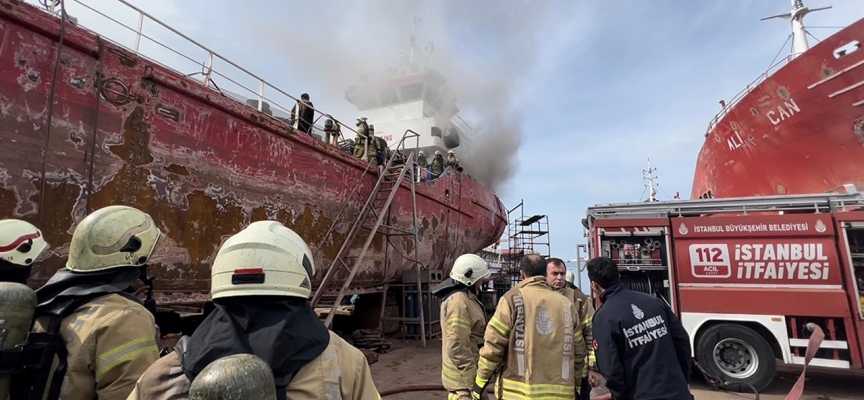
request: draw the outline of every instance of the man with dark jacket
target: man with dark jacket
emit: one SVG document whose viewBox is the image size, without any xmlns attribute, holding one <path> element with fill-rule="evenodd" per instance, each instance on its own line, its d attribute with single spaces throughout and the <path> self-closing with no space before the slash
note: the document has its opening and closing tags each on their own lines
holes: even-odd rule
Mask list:
<svg viewBox="0 0 864 400">
<path fill-rule="evenodd" d="M 613 399 L 646 399 L 689 400 L 693 398 L 689 391 L 688 384 L 692 363 L 689 336 L 671 310 L 662 300 L 650 295 L 626 289 L 621 283 L 617 265 L 612 259 L 599 257 L 588 261 L 587 266 L 592 291 L 598 294 L 602 303 L 594 316 L 593 324 L 594 344 L 599 371 L 607 380 L 606 385 L 611 392 Z"/>
<path fill-rule="evenodd" d="M 292 124 L 294 128 L 311 135 L 315 111 L 314 106 L 310 99 L 310 96 L 306 93 L 301 94 L 301 100 L 296 103 L 294 108 L 292 111 L 292 117 L 293 121 Z"/>
</svg>

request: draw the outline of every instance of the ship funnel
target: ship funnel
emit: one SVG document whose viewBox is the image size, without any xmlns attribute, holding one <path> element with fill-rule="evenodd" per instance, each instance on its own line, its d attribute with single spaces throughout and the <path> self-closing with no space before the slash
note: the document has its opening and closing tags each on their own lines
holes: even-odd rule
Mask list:
<svg viewBox="0 0 864 400">
<path fill-rule="evenodd" d="M 782 18 L 791 21 L 793 40 L 793 55 L 796 56 L 806 52 L 809 48 L 809 44 L 807 38 L 808 33 L 803 23 L 803 18 L 811 12 L 820 11 L 832 8 L 832 6 L 823 7 L 811 9 L 803 5 L 803 0 L 791 0 L 792 8 L 791 13 L 779 14 L 760 19 L 765 20 L 777 18 Z"/>
</svg>

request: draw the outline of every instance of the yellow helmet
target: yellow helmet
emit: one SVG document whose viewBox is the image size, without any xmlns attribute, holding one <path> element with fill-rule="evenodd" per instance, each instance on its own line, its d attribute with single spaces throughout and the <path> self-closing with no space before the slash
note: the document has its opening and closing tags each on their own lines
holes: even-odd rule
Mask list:
<svg viewBox="0 0 864 400">
<path fill-rule="evenodd" d="M 48 246 L 41 231 L 33 225 L 25 221 L 17 219 L 0 220 L 0 259 L 9 263 L 25 267 L 31 265 Z"/>
<path fill-rule="evenodd" d="M 463 254 L 456 259 L 450 273 L 450 278 L 467 286 L 471 286 L 479 280 L 487 278 L 492 274 L 485 260 L 474 254 Z"/>
<path fill-rule="evenodd" d="M 93 272 L 124 267 L 140 267 L 148 262 L 161 234 L 150 215 L 133 207 L 116 205 L 102 208 L 85 217 L 76 227 L 72 237 L 66 269 L 77 272 Z"/>
<path fill-rule="evenodd" d="M 218 252 L 211 271 L 211 298 L 215 299 L 228 297 L 268 295 L 273 296 L 290 296 L 308 298 L 311 294 L 311 279 L 315 272 L 311 250 L 300 236 L 277 221 L 256 221 L 241 231 L 227 239 Z"/>
</svg>

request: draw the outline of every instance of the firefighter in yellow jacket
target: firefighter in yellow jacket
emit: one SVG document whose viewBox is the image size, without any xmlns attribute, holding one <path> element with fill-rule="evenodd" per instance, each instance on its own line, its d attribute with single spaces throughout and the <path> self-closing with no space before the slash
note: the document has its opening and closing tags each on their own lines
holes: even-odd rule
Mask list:
<svg viewBox="0 0 864 400">
<path fill-rule="evenodd" d="M 441 299 L 442 359 L 442 383 L 448 391 L 448 400 L 470 400 L 479 356 L 479 350 L 483 343 L 483 336 L 486 325 L 485 310 L 476 293 L 491 274 L 485 261 L 475 254 L 464 254 L 456 259 L 450 273 L 450 278 L 444 281 L 433 290 L 434 294 Z"/>
<path fill-rule="evenodd" d="M 58 389 L 60 399 L 125 399 L 133 389 L 138 378 L 159 356 L 155 340 L 156 330 L 154 315 L 131 294 L 131 286 L 140 279 L 150 284 L 146 274 L 146 266 L 161 234 L 150 215 L 134 208 L 125 206 L 109 206 L 91 213 L 78 224 L 72 236 L 67 263 L 42 287 L 36 291 L 38 300 L 34 330 L 38 332 L 59 332 L 68 354 L 58 356 L 51 379 L 29 386 L 26 390 L 44 394 Z M 66 364 L 65 374 L 57 373 L 58 367 Z"/>
<path fill-rule="evenodd" d="M 567 297 L 577 308 L 580 321 L 580 332 L 582 336 L 584 349 L 578 349 L 587 352 L 587 362 L 582 363 L 583 367 L 577 380 L 577 384 L 581 389 L 581 399 L 590 399 L 589 368 L 595 368 L 596 359 L 592 345 L 593 341 L 592 322 L 595 311 L 592 300 L 573 284 L 574 277 L 572 272 L 567 271 L 565 263 L 560 258 L 548 258 L 547 263 L 547 283 L 555 290 Z"/>
<path fill-rule="evenodd" d="M 546 281 L 547 261 L 541 256 L 534 254 L 523 257 L 520 263 L 522 282 L 502 296 L 493 316 L 490 320 L 484 335 L 485 343 L 480 352 L 480 358 L 472 394 L 475 399 L 480 399 L 486 385 L 495 377 L 496 391 L 498 399 L 572 399 L 579 390 L 577 382 L 586 357 L 583 340 L 576 306 L 568 299 L 552 289 Z"/>
<path fill-rule="evenodd" d="M 315 272 L 311 251 L 302 238 L 278 221 L 257 221 L 225 241 L 214 260 L 211 272 L 211 295 L 215 308 L 196 329 L 192 336 L 181 338 L 174 351 L 158 360 L 141 376 L 129 398 L 137 400 L 168 400 L 188 398 L 190 385 L 206 366 L 220 358 L 237 354 L 252 354 L 264 360 L 272 369 L 278 399 L 304 400 L 309 399 L 349 399 L 354 400 L 381 399 L 372 380 L 368 363 L 363 353 L 326 328 L 307 303 L 311 290 L 310 278 Z M 247 398 L 254 400 L 256 394 L 250 393 Z M 237 396 L 235 392 L 225 397 Z"/>
</svg>

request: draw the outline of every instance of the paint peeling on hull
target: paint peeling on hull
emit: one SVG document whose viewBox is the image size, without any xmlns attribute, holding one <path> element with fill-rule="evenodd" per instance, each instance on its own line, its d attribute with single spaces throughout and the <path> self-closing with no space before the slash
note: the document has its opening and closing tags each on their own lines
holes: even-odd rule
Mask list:
<svg viewBox="0 0 864 400">
<path fill-rule="evenodd" d="M 264 219 L 278 219 L 305 238 L 316 255 L 314 284 L 318 283 L 340 247 L 356 215 L 375 184 L 378 175 L 364 173 L 367 164 L 307 135 L 297 135 L 288 126 L 165 68 L 70 25 L 65 32 L 60 64 L 55 66 L 60 24 L 56 19 L 23 3 L 0 0 L 0 136 L 5 144 L 0 149 L 0 217 L 24 218 L 40 226 L 52 248 L 34 269 L 33 285 L 41 284 L 63 265 L 74 225 L 92 210 L 113 204 L 129 204 L 150 213 L 165 235 L 152 260 L 151 273 L 157 277 L 157 300 L 167 303 L 206 301 L 210 266 L 222 241 L 251 222 Z M 458 255 L 477 251 L 497 240 L 506 225 L 506 216 L 498 198 L 465 174 L 448 174 L 434 182 L 418 184 L 417 199 L 421 261 L 430 268 L 447 269 Z M 413 241 L 392 237 L 389 244 L 379 235 L 352 286 L 370 287 L 398 277 L 412 264 L 401 255 L 413 256 Z M 395 197 L 386 224 L 409 229 L 412 210 L 410 188 L 406 183 Z M 324 237 L 343 207 L 348 207 L 330 237 Z M 348 271 L 339 271 L 335 283 L 344 279 Z M 55 104 L 49 116 L 49 103 Z"/>
</svg>

